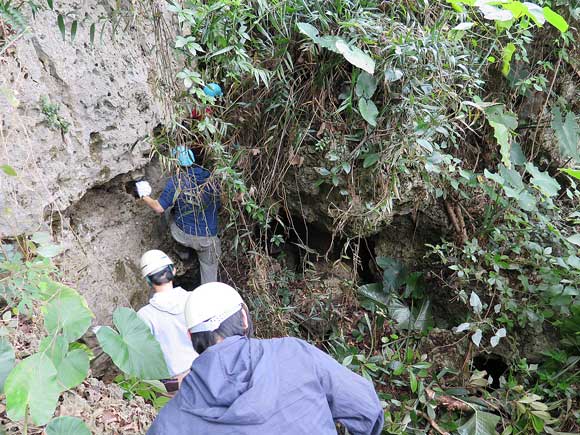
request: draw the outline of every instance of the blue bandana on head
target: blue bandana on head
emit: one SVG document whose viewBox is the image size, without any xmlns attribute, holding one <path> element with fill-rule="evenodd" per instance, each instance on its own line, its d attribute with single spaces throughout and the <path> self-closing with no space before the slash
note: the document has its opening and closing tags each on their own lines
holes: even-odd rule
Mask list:
<svg viewBox="0 0 580 435">
<path fill-rule="evenodd" d="M 192 150 L 188 149 L 184 146 L 178 146 L 176 149 L 172 150 L 172 156 L 177 158 L 179 165 L 184 167 L 191 166 L 195 162 L 195 158 L 194 154 Z"/>
</svg>

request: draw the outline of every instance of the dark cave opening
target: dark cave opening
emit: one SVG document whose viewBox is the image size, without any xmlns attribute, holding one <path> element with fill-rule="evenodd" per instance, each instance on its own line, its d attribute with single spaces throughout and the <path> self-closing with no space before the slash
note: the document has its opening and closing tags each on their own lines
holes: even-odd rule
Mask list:
<svg viewBox="0 0 580 435">
<path fill-rule="evenodd" d="M 500 387 L 500 377 L 505 374 L 508 368 L 508 365 L 503 357 L 497 354 L 491 353 L 493 354 L 478 354 L 473 360 L 473 366 L 476 370 L 485 371 L 492 377 L 493 381 L 489 387 L 492 389 L 496 389 Z"/>
</svg>

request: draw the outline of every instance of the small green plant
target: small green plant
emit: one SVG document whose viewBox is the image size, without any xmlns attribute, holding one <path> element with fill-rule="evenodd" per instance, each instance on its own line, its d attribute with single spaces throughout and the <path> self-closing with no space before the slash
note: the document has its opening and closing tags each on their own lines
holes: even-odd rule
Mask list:
<svg viewBox="0 0 580 435">
<path fill-rule="evenodd" d="M 45 120 L 51 129 L 59 131 L 63 134 L 69 133 L 70 123 L 63 118 L 59 113 L 60 109 L 60 105 L 55 103 L 51 103 L 47 96 L 42 96 L 40 102 L 41 112 L 45 115 Z"/>
<path fill-rule="evenodd" d="M 115 377 L 114 382 L 122 388 L 124 392 L 124 398 L 129 400 L 136 396 L 142 397 L 149 402 L 158 410 L 162 408 L 170 399 L 163 383 L 157 380 L 144 380 L 122 374 Z"/>
</svg>

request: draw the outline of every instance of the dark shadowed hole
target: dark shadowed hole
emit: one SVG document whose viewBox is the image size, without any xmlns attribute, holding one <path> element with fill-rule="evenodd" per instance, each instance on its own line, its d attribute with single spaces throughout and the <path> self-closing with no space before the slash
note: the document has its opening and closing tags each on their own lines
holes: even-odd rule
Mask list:
<svg viewBox="0 0 580 435">
<path fill-rule="evenodd" d="M 495 354 L 479 354 L 474 358 L 473 363 L 474 368 L 481 371 L 486 371 L 488 375 L 492 376 L 493 382 L 490 386 L 491 389 L 496 389 L 500 386 L 499 382 L 499 378 L 508 370 L 508 366 L 503 357 L 499 355 Z"/>
</svg>

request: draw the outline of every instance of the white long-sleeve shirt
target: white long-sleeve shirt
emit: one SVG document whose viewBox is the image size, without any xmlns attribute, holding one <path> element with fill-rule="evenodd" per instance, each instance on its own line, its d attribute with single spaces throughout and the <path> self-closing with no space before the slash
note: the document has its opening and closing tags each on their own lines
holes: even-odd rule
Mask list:
<svg viewBox="0 0 580 435">
<path fill-rule="evenodd" d="M 189 293 L 180 287 L 154 294 L 149 303 L 138 311 L 138 315 L 149 327 L 152 333 L 159 343 L 172 378 L 190 369 L 193 361 L 198 355 L 193 348 L 185 322 L 184 311 L 186 301 Z"/>
</svg>

